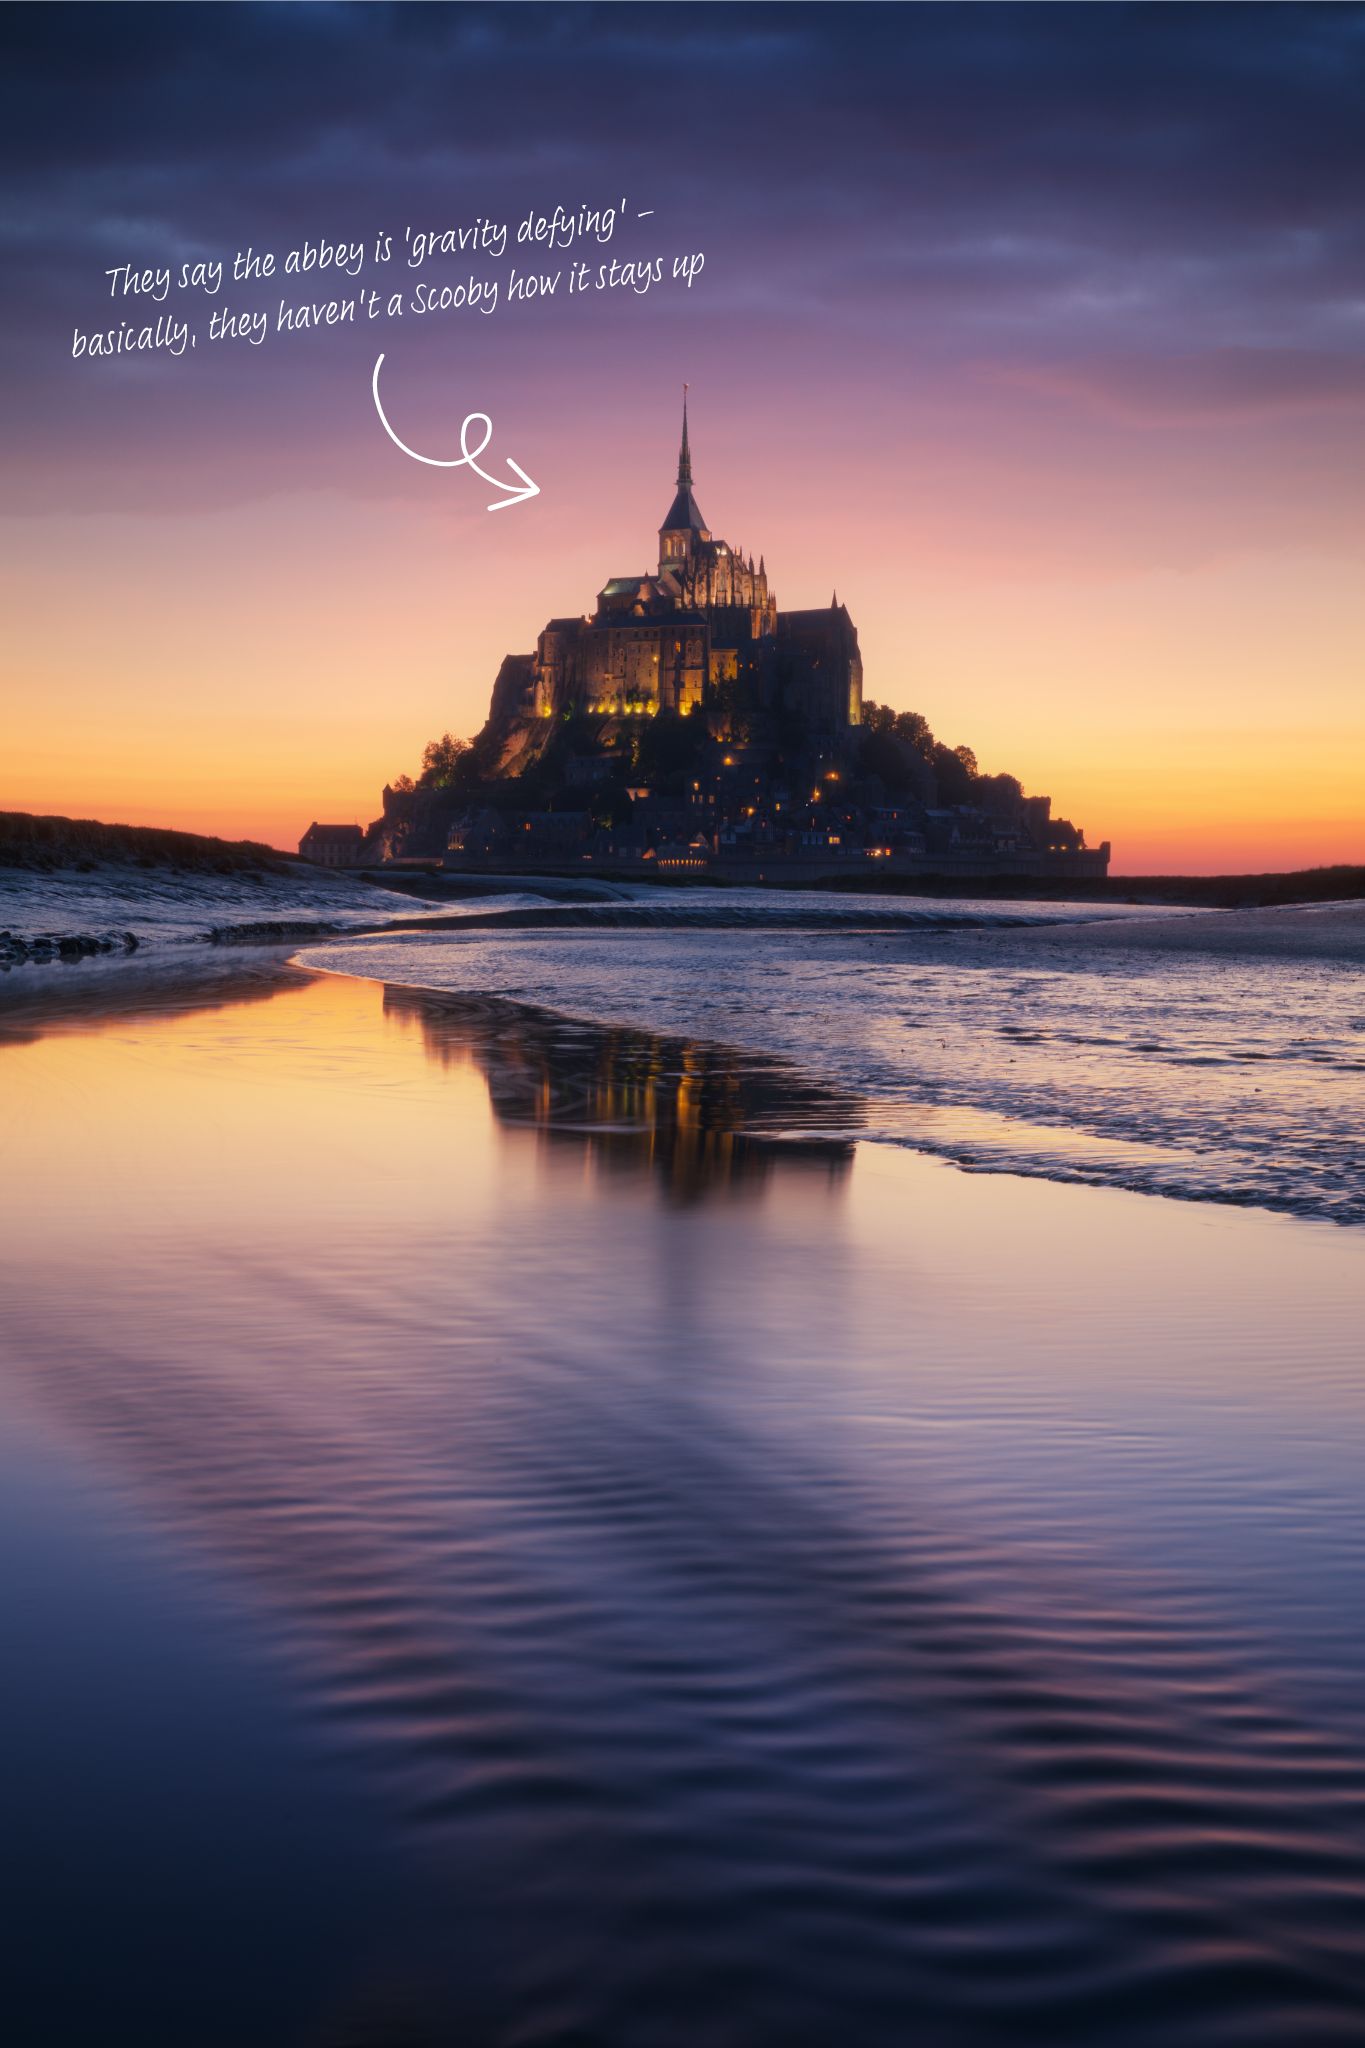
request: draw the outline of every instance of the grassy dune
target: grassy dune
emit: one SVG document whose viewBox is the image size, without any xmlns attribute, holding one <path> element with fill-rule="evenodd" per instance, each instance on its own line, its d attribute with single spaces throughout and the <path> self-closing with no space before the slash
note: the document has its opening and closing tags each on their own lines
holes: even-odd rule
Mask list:
<svg viewBox="0 0 1365 2048">
<path fill-rule="evenodd" d="M 178 831 L 0 811 L 0 866 L 42 871 L 69 868 L 89 871 L 101 864 L 164 868 L 222 874 L 250 871 L 284 874 L 299 866 L 292 857 L 258 842 L 225 840 Z"/>
</svg>

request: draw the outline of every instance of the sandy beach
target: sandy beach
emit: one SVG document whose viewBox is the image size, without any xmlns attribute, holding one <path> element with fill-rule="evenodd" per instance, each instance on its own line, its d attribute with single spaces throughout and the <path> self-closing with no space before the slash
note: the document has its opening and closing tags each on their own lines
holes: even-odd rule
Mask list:
<svg viewBox="0 0 1365 2048">
<path fill-rule="evenodd" d="M 1321 960 L 1365 965 L 1365 902 L 1183 913 L 1134 914 L 1096 925 L 1048 928 L 1046 943 L 1062 947 L 1120 949 L 1268 960 Z"/>
<path fill-rule="evenodd" d="M 146 2044 L 528 2041 L 948 2041 L 1327 2043 L 1347 2037 L 1365 1995 L 1352 1905 L 1365 1881 L 1365 1664 L 1355 1623 L 1365 1579 L 1358 1327 L 1365 1239 L 1329 1224 L 958 1168 L 866 1135 L 868 1104 L 787 1062 L 718 1045 L 288 966 L 277 951 L 200 959 L 193 978 L 157 982 L 144 961 L 16 971 L 4 984 L 6 1314 L 0 1440 L 8 1549 L 27 1563 L 0 1583 L 11 1670 L 0 1730 L 25 1763 L 9 1837 L 24 1866 L 9 2001 L 63 2038 L 90 2002 Z M 89 1932 L 79 1981 L 57 1932 L 75 1913 Z M 104 1816 L 74 1856 L 64 1815 Z"/>
<path fill-rule="evenodd" d="M 0 2048 L 1365 2048 L 1365 502 L 1365 6 L 919 6 L 900 0 L 184 6 L 32 0 L 0 11 L 6 255 L 0 951 Z"/>
</svg>

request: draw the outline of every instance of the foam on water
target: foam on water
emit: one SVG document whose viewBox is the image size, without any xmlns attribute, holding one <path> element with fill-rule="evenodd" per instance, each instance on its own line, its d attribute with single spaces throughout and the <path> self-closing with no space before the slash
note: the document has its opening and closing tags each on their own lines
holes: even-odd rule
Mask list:
<svg viewBox="0 0 1365 2048">
<path fill-rule="evenodd" d="M 52 872 L 0 868 L 0 937 L 27 943 L 76 937 L 136 939 L 140 947 L 179 948 L 209 939 L 260 934 L 265 927 L 278 926 L 286 938 L 291 927 L 322 930 L 372 927 L 396 920 L 414 921 L 429 909 L 421 900 L 376 881 L 296 864 L 287 870 L 181 871 L 167 865 L 89 864 L 88 871 L 70 868 Z M 458 913 L 461 905 L 444 903 L 438 907 L 445 916 Z M 534 898 L 507 897 L 509 908 Z"/>
<path fill-rule="evenodd" d="M 398 984 L 503 998 L 593 1020 L 723 1042 L 800 1062 L 812 1074 L 861 1096 L 862 1134 L 938 1152 L 972 1168 L 1015 1171 L 1361 1222 L 1365 1217 L 1365 982 L 1355 967 L 1326 959 L 1296 961 L 1106 947 L 1099 928 L 1084 949 L 1050 943 L 1048 928 L 1114 919 L 1115 912 L 1065 906 L 793 897 L 736 891 L 600 906 L 478 908 L 464 931 L 403 934 L 312 948 L 299 957 L 309 965 Z"/>
</svg>

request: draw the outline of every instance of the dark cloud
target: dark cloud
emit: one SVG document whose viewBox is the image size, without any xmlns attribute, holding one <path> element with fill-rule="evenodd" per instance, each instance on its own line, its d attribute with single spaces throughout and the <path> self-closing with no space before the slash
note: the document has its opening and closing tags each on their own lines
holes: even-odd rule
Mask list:
<svg viewBox="0 0 1365 2048">
<path fill-rule="evenodd" d="M 1365 290 L 1365 10 L 1347 7 L 419 6 L 120 6 L 8 8 L 0 100 L 4 262 L 10 278 L 12 389 L 30 419 L 56 434 L 70 404 L 69 325 L 98 320 L 104 266 L 376 229 L 618 194 L 653 208 L 670 241 L 707 250 L 705 296 L 686 310 L 699 352 L 734 355 L 787 333 L 821 334 L 869 369 L 904 347 L 923 373 L 998 360 L 1082 395 L 1180 388 L 1215 410 L 1261 388 L 1356 404 Z M 267 350 L 259 369 L 278 381 L 303 357 Z M 465 330 L 461 342 L 490 357 L 509 337 Z M 309 356 L 323 378 L 342 376 L 345 350 Z M 201 401 L 228 369 L 193 366 Z M 650 308 L 637 323 L 642 346 L 657 342 L 660 317 Z"/>
</svg>

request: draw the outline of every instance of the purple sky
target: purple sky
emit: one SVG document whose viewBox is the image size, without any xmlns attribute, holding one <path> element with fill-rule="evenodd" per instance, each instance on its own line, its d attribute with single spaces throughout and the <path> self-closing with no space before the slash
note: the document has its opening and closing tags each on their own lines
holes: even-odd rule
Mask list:
<svg viewBox="0 0 1365 2048">
<path fill-rule="evenodd" d="M 259 674 L 295 593 L 287 686 L 306 725 L 321 672 L 353 702 L 386 647 L 404 680 L 386 680 L 390 718 L 360 718 L 314 793 L 303 754 L 259 699 L 255 743 L 280 769 L 271 820 L 343 802 L 363 812 L 379 780 L 414 761 L 431 724 L 477 725 L 500 651 L 528 647 L 550 613 L 587 608 L 606 574 L 645 567 L 670 486 L 678 385 L 693 385 L 698 497 L 715 530 L 766 555 L 782 604 L 823 602 L 837 581 L 861 628 L 871 695 L 924 709 L 949 741 L 970 740 L 990 766 L 1073 780 L 1058 796 L 1117 839 L 1138 815 L 1110 767 L 1116 746 L 1156 770 L 1183 702 L 1197 731 L 1239 724 L 1263 747 L 1218 805 L 1245 825 L 1269 801 L 1282 696 L 1310 748 L 1357 746 L 1348 703 L 1365 436 L 1365 12 L 1339 7 L 113 7 L 8 8 L 0 111 L 5 197 L 5 504 L 28 693 L 69 729 L 117 712 L 149 747 L 173 686 L 200 687 L 180 612 L 188 583 L 230 637 L 239 672 Z M 71 331 L 188 308 L 108 301 L 103 270 L 448 224 L 622 198 L 635 220 L 590 260 L 703 250 L 699 283 L 442 316 L 95 364 L 70 361 Z M 541 500 L 490 520 L 463 484 L 402 460 L 376 428 L 367 377 L 382 346 L 395 423 L 421 447 L 452 453 L 464 411 L 492 413 L 496 441 L 542 484 Z M 202 789 L 180 812 L 232 823 L 192 720 L 167 755 L 167 777 Z M 54 734 L 26 704 L 32 754 L 8 799 L 64 808 Z M 431 284 L 569 263 L 571 252 L 435 262 L 418 275 Z M 223 292 L 207 304 L 246 308 L 344 288 L 311 280 Z M 106 619 L 102 641 L 52 621 L 71 580 Z M 88 802 L 155 810 L 157 785 L 91 781 Z M 1349 826 L 1350 789 L 1333 783 L 1321 809 L 1332 848 Z M 386 588 L 358 614 L 349 588 L 369 564 Z M 1200 654 L 1168 705 L 1162 680 L 1182 647 Z M 999 658 L 1024 630 L 1031 656 L 1011 686 Z M 1165 622 L 1161 635 L 1118 645 L 1127 619 Z M 1086 723 L 1096 693 L 1132 716 Z M 326 616 L 329 587 L 347 587 L 339 628 Z M 411 290 L 397 262 L 372 282 Z M 243 791 L 242 828 L 267 815 Z"/>
</svg>

